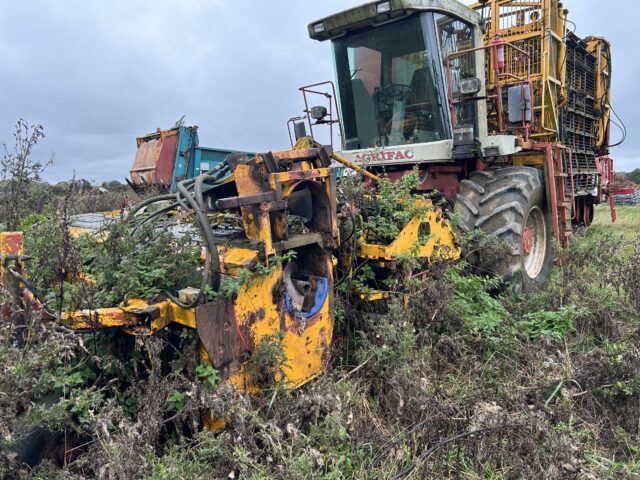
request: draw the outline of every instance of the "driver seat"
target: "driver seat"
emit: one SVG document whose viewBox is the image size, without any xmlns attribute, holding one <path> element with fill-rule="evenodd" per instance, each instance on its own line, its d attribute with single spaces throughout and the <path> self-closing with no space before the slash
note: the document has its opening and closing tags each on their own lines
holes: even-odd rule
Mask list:
<svg viewBox="0 0 640 480">
<path fill-rule="evenodd" d="M 411 81 L 411 89 L 406 101 L 406 106 L 427 104 L 418 110 L 414 110 L 413 114 L 417 120 L 416 130 L 422 141 L 436 141 L 441 139 L 443 135 L 443 130 L 440 116 L 437 112 L 439 100 L 431 69 L 427 67 L 423 67 L 414 71 Z"/>
<path fill-rule="evenodd" d="M 424 67 L 416 70 L 413 74 L 410 85 L 411 86 L 411 90 L 407 98 L 407 105 L 412 105 L 422 103 L 427 103 L 434 104 L 435 89 L 434 86 L 433 78 L 428 67 Z"/>
</svg>

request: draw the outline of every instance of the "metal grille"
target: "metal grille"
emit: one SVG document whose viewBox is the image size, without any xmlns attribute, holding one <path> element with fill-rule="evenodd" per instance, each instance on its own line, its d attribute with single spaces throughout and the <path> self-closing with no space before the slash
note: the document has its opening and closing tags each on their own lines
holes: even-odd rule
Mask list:
<svg viewBox="0 0 640 480">
<path fill-rule="evenodd" d="M 532 38 L 513 42 L 514 46 L 523 50 L 530 55 L 529 61 L 530 73 L 533 76 L 542 74 L 542 65 L 541 58 L 542 54 L 541 37 Z M 523 57 L 523 54 L 508 44 L 505 48 L 505 53 L 506 71 L 524 79 L 527 75 L 527 63 Z"/>
<path fill-rule="evenodd" d="M 527 52 L 531 55 L 530 75 L 538 75 L 542 73 L 541 62 L 542 51 L 540 34 L 543 30 L 543 1 L 512 0 L 508 5 L 499 6 L 499 25 L 500 35 L 508 42 Z M 506 70 L 513 74 L 521 77 L 527 75 L 526 64 L 519 59 L 521 53 L 507 45 L 505 52 Z M 494 20 L 491 7 L 482 7 L 477 10 L 487 19 L 487 31 L 491 32 Z M 520 2 L 527 5 L 519 5 Z"/>
<path fill-rule="evenodd" d="M 545 54 L 545 32 L 548 3 L 558 0 L 506 0 L 500 1 L 494 0 L 484 7 L 477 3 L 475 7 L 487 21 L 488 26 L 486 39 L 486 43 L 492 43 L 497 34 L 507 43 L 504 54 L 505 66 L 503 71 L 513 76 L 501 79 L 500 83 L 504 86 L 517 82 L 516 78 L 523 79 L 527 78 L 532 81 L 536 94 L 534 98 L 534 106 L 535 126 L 531 133 L 538 134 L 553 135 L 554 129 L 549 127 L 548 112 L 543 115 L 544 110 L 543 101 L 543 84 L 545 72 L 550 68 L 545 69 L 544 64 L 550 64 L 550 56 Z M 490 128 L 497 129 L 496 111 L 490 111 Z M 518 128 L 507 127 L 507 132 L 516 134 L 520 132 Z M 490 82 L 495 82 L 494 74 L 489 73 Z M 487 72 L 491 72 L 491 65 L 487 63 Z M 528 55 L 521 53 L 525 51 Z"/>
<path fill-rule="evenodd" d="M 597 125 L 595 111 L 596 79 L 596 58 L 586 51 L 584 43 L 574 34 L 568 34 L 566 41 L 567 47 L 566 76 L 567 92 L 568 96 L 566 104 L 561 110 L 561 142 L 573 150 L 573 162 L 574 184 L 577 194 L 585 195 L 597 188 L 598 182 L 598 174 L 596 162 Z"/>
<path fill-rule="evenodd" d="M 498 28 L 505 38 L 512 36 L 538 32 L 542 29 L 544 0 L 511 0 L 505 5 L 501 5 L 499 9 L 499 23 Z M 484 14 L 486 18 L 491 16 L 491 7 L 485 7 L 483 12 L 479 7 L 478 11 Z M 492 23 L 496 20 L 490 17 L 488 27 L 492 30 Z"/>
</svg>

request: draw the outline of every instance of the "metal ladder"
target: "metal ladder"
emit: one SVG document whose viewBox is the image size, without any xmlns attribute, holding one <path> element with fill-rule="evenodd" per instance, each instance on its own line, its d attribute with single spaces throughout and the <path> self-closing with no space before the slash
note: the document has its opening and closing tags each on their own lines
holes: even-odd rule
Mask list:
<svg viewBox="0 0 640 480">
<path fill-rule="evenodd" d="M 562 247 L 566 248 L 573 233 L 572 223 L 575 212 L 575 188 L 573 174 L 573 158 L 571 149 L 563 145 L 555 143 L 539 143 L 535 148 L 542 151 L 545 155 L 545 172 L 547 176 L 547 196 L 552 218 L 552 222 L 554 237 Z M 568 153 L 567 169 L 565 167 L 565 159 L 562 152 Z"/>
</svg>

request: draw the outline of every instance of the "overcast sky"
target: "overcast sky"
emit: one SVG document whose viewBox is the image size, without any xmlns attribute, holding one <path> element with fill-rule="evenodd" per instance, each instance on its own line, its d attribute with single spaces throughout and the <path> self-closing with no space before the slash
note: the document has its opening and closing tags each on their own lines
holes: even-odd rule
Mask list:
<svg viewBox="0 0 640 480">
<path fill-rule="evenodd" d="M 0 0 L 0 143 L 12 141 L 13 126 L 18 118 L 45 126 L 46 138 L 35 153 L 44 160 L 54 154 L 54 164 L 46 171 L 46 179 L 55 182 L 70 178 L 75 170 L 77 176 L 97 181 L 126 178 L 135 153 L 135 137 L 154 131 L 156 127 L 169 128 L 184 114 L 188 125 L 199 125 L 200 145 L 260 152 L 288 148 L 287 119 L 302 112 L 302 100 L 297 87 L 313 82 L 333 79 L 330 45 L 308 40 L 306 26 L 312 20 L 358 4 L 360 0 L 49 0 Z M 640 167 L 640 138 L 635 134 L 640 123 L 640 65 L 636 51 L 637 19 L 640 8 L 637 0 L 564 0 L 580 36 L 601 35 L 611 39 L 614 57 L 613 104 L 630 131 L 626 144 L 614 150 L 618 171 Z M 614 140 L 620 136 L 614 129 Z"/>
</svg>

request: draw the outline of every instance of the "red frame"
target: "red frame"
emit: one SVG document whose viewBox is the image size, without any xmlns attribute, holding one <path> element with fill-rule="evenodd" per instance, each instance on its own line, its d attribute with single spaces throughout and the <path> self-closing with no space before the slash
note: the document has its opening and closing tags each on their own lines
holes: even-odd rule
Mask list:
<svg viewBox="0 0 640 480">
<path fill-rule="evenodd" d="M 568 245 L 569 231 L 567 228 L 567 223 L 576 218 L 575 189 L 573 174 L 573 157 L 571 148 L 555 143 L 539 143 L 534 146 L 535 150 L 543 151 L 545 155 L 545 163 L 547 170 L 550 206 L 554 236 L 561 244 L 565 249 Z M 571 201 L 567 203 L 567 194 L 564 179 L 566 175 L 571 179 Z M 569 173 L 565 172 L 562 154 L 563 150 L 569 153 Z M 559 177 L 561 182 L 556 182 Z"/>
<path fill-rule="evenodd" d="M 334 124 L 338 124 L 338 134 L 340 138 L 341 148 L 345 149 L 342 127 L 342 121 L 340 117 L 337 101 L 337 93 L 335 85 L 333 81 L 326 81 L 303 86 L 299 88 L 303 95 L 305 107 L 304 111 L 305 115 L 298 117 L 292 117 L 287 124 L 290 141 L 292 146 L 294 145 L 294 140 L 291 134 L 291 125 L 295 122 L 306 118 L 310 131 L 310 136 L 314 139 L 313 127 L 320 125 L 328 125 L 332 150 L 333 149 L 334 133 Z M 328 120 L 320 120 L 313 122 L 311 116 L 311 110 L 309 106 L 309 95 L 319 95 L 329 99 Z M 325 91 L 316 89 L 323 86 L 328 87 Z"/>
<path fill-rule="evenodd" d="M 452 128 L 456 128 L 457 120 L 455 109 L 456 105 L 471 101 L 488 100 L 495 100 L 497 105 L 498 115 L 498 126 L 500 134 L 505 131 L 504 124 L 503 113 L 502 87 L 500 84 L 500 79 L 505 78 L 511 78 L 517 80 L 510 86 L 525 85 L 529 85 L 532 104 L 534 91 L 532 82 L 530 79 L 530 54 L 522 49 L 497 37 L 495 41 L 491 44 L 464 50 L 450 54 L 445 59 L 445 64 L 448 86 L 448 91 L 447 93 L 451 117 Z M 491 49 L 492 53 L 492 66 L 497 79 L 496 84 L 496 93 L 493 95 L 477 96 L 456 100 L 453 97 L 453 81 L 451 73 L 451 60 L 461 57 L 467 54 Z M 498 62 L 498 49 L 503 48 L 508 45 L 527 57 L 527 78 L 521 78 L 509 73 L 502 73 L 503 68 L 501 68 Z M 522 125 L 521 127 L 524 131 L 525 142 L 529 142 L 529 135 L 530 129 L 534 127 L 535 117 L 532 110 L 532 118 L 531 122 L 527 123 L 525 113 L 523 110 L 522 117 Z M 524 89 L 522 89 L 522 98 L 524 101 Z"/>
</svg>

